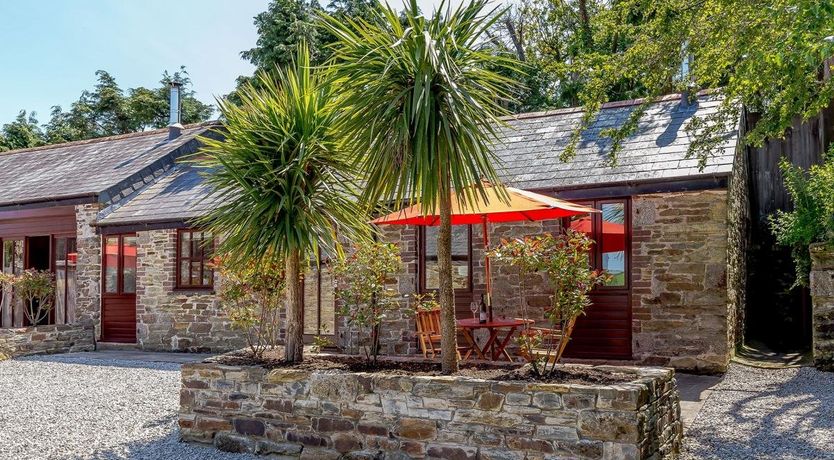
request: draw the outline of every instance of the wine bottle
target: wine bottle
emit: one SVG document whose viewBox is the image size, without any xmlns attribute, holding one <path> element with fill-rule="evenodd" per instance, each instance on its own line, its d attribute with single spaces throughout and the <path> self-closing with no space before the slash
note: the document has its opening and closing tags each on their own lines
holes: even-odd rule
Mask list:
<svg viewBox="0 0 834 460">
<path fill-rule="evenodd" d="M 479 307 L 479 323 L 486 323 L 487 321 L 488 314 L 487 313 L 487 306 L 485 300 L 484 294 L 481 294 L 481 297 Z"/>
</svg>

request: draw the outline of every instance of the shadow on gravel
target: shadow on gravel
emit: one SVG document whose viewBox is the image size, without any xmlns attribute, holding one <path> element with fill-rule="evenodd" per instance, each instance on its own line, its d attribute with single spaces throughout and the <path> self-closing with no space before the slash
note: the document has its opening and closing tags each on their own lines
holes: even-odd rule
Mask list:
<svg viewBox="0 0 834 460">
<path fill-rule="evenodd" d="M 785 381 L 775 381 L 770 384 L 755 383 L 748 385 L 743 381 L 722 384 L 713 391 L 724 393 L 722 400 L 726 398 L 728 393 L 736 395 L 737 399 L 718 412 L 711 408 L 701 415 L 697 425 L 687 432 L 687 438 L 697 438 L 697 442 L 690 442 L 683 458 L 706 459 L 744 459 L 751 458 L 764 459 L 834 459 L 834 446 L 830 442 L 834 437 L 834 374 L 820 372 L 808 367 L 799 369 L 793 377 Z"/>
</svg>

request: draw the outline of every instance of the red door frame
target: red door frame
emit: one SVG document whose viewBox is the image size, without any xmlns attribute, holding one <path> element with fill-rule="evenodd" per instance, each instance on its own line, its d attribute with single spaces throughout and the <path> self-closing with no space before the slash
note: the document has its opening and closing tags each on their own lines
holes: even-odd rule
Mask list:
<svg viewBox="0 0 834 460">
<path fill-rule="evenodd" d="M 102 235 L 101 275 L 101 340 L 105 342 L 136 343 L 136 292 L 124 292 L 124 238 L 129 237 L 136 237 L 135 233 Z M 107 262 L 107 239 L 117 238 L 117 265 L 116 269 L 117 279 L 116 292 L 107 292 L 106 284 Z M 121 317 L 132 317 L 132 330 L 117 332 L 108 330 L 108 322 L 111 316 L 117 316 L 117 312 Z"/>
<path fill-rule="evenodd" d="M 603 204 L 624 203 L 624 229 L 625 237 L 624 286 L 596 286 L 590 294 L 592 305 L 589 310 L 594 309 L 594 304 L 599 305 L 617 303 L 625 306 L 627 317 L 627 338 L 625 346 L 615 352 L 602 353 L 598 351 L 584 349 L 573 345 L 573 340 L 566 350 L 566 356 L 572 357 L 594 359 L 632 359 L 632 324 L 633 320 L 631 287 L 632 259 L 631 249 L 632 233 L 631 210 L 631 197 L 618 197 L 593 200 L 575 200 L 576 203 L 586 205 L 600 210 Z M 596 213 L 593 217 L 593 221 L 591 238 L 597 241 L 602 241 L 603 235 L 603 218 L 602 213 Z M 593 268 L 602 269 L 602 252 L 598 243 L 593 246 Z M 577 330 L 582 334 L 582 323 L 587 320 L 587 316 L 581 316 L 577 321 Z M 563 228 L 569 228 L 569 221 L 567 218 L 563 224 Z"/>
</svg>

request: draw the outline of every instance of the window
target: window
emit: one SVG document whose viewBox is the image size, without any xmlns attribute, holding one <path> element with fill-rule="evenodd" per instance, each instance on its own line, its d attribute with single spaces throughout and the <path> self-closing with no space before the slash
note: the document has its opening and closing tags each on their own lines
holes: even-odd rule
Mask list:
<svg viewBox="0 0 834 460">
<path fill-rule="evenodd" d="M 604 287 L 617 288 L 626 288 L 628 283 L 627 260 L 628 255 L 627 246 L 627 228 L 628 222 L 627 215 L 628 209 L 626 200 L 601 200 L 599 201 L 582 203 L 600 210 L 602 212 L 592 216 L 582 215 L 570 218 L 568 224 L 570 228 L 588 235 L 595 243 L 588 257 L 593 268 L 607 271 L 611 277 Z"/>
<path fill-rule="evenodd" d="M 136 290 L 137 244 L 137 237 L 133 235 L 113 235 L 105 237 L 104 244 L 104 293 L 118 295 L 135 294 Z"/>
<path fill-rule="evenodd" d="M 471 226 L 467 225 L 452 226 L 452 243 L 451 248 L 453 287 L 459 290 L 470 289 L 471 266 L 470 261 L 471 237 Z M 439 281 L 437 247 L 438 226 L 424 227 L 423 241 L 424 271 L 424 289 L 429 290 L 439 290 Z"/>
<path fill-rule="evenodd" d="M 76 290 L 76 275 L 77 259 L 76 238 L 68 237 L 54 237 L 54 261 L 56 285 L 55 306 L 55 320 L 57 324 L 71 323 L 75 321 Z"/>
<path fill-rule="evenodd" d="M 19 275 L 23 271 L 24 251 L 24 240 L 2 240 L 2 273 Z M 13 297 L 12 292 L 7 292 L 0 294 L 0 327 L 8 328 L 23 325 L 23 312 L 18 303 Z"/>
<path fill-rule="evenodd" d="M 210 232 L 194 230 L 180 230 L 178 234 L 177 255 L 177 287 L 183 289 L 209 289 L 213 287 L 214 273 L 210 263 L 211 255 L 214 249 L 214 239 Z"/>
</svg>

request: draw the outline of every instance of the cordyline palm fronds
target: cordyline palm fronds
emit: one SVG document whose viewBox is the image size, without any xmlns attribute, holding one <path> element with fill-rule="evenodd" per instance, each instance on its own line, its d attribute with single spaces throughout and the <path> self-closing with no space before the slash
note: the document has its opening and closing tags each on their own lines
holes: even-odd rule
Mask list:
<svg viewBox="0 0 834 460">
<path fill-rule="evenodd" d="M 204 139 L 206 146 L 201 150 L 199 164 L 207 169 L 206 177 L 211 189 L 208 199 L 222 203 L 197 223 L 222 236 L 217 251 L 232 265 L 271 258 L 286 263 L 288 316 L 287 321 L 286 358 L 288 362 L 302 361 L 303 332 L 302 323 L 303 306 L 299 280 L 302 261 L 317 260 L 321 249 L 338 249 L 337 235 L 356 240 L 366 237 L 367 223 L 354 190 L 355 167 L 337 119 L 333 88 L 311 71 L 307 46 L 299 48 L 297 61 L 287 69 L 276 69 L 274 74 L 260 73 L 258 86 L 247 85 L 240 89 L 241 105 L 220 101 L 219 106 L 224 119 L 223 140 Z"/>
<path fill-rule="evenodd" d="M 400 206 L 420 200 L 425 213 L 436 209 L 441 217 L 438 239 L 439 298 L 442 310 L 442 354 L 444 372 L 454 372 L 457 368 L 454 298 L 451 271 L 451 192 L 456 189 L 467 202 L 483 195 L 482 178 L 500 184 L 495 169 L 497 159 L 491 150 L 501 124 L 498 116 L 505 113 L 501 105 L 515 89 L 515 82 L 495 72 L 502 67 L 518 71 L 514 60 L 492 55 L 480 45 L 488 29 L 502 15 L 494 10 L 485 12 L 486 1 L 478 0 L 453 10 L 442 5 L 432 18 L 426 18 L 419 12 L 416 1 L 412 0 L 401 14 L 378 2 L 368 20 L 324 17 L 327 28 L 338 39 L 332 46 L 332 79 L 338 87 L 345 107 L 346 127 L 354 133 L 355 151 L 362 152 L 360 163 L 362 176 L 365 181 L 364 197 L 369 204 L 383 199 Z"/>
</svg>

